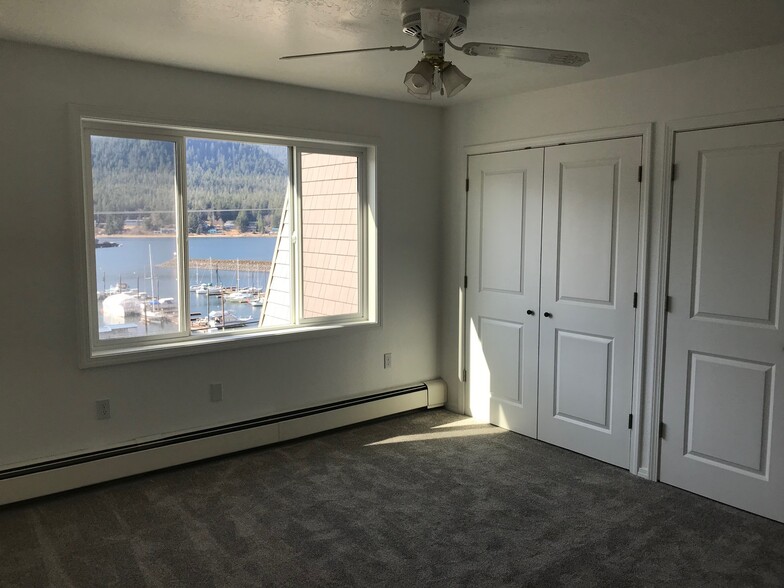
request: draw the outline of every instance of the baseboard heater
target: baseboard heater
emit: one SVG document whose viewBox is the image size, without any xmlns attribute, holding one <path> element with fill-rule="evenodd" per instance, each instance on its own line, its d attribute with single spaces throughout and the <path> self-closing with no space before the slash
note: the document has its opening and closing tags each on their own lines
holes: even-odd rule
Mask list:
<svg viewBox="0 0 784 588">
<path fill-rule="evenodd" d="M 90 485 L 294 439 L 358 423 L 422 408 L 442 407 L 446 401 L 446 383 L 438 379 L 398 389 L 380 392 L 361 397 L 294 411 L 168 436 L 163 438 L 45 461 L 0 471 L 0 504 L 7 504 Z"/>
</svg>

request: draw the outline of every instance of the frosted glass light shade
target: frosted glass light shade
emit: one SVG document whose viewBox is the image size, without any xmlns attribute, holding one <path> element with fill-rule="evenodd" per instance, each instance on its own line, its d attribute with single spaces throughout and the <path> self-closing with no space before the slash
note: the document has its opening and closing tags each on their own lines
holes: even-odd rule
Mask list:
<svg viewBox="0 0 784 588">
<path fill-rule="evenodd" d="M 466 87 L 471 82 L 471 78 L 462 73 L 456 65 L 450 65 L 441 71 L 441 78 L 445 92 L 447 97 L 452 97 L 456 95 Z"/>
<path fill-rule="evenodd" d="M 433 65 L 427 61 L 420 61 L 414 68 L 405 74 L 404 83 L 407 88 L 409 93 L 420 98 L 429 99 L 433 88 L 433 80 L 435 69 Z"/>
</svg>

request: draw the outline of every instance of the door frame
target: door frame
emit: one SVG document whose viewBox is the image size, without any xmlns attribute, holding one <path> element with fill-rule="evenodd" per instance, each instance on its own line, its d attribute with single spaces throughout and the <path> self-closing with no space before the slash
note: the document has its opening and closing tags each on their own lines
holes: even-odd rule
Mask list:
<svg viewBox="0 0 784 588">
<path fill-rule="evenodd" d="M 671 232 L 671 218 L 674 176 L 673 171 L 676 142 L 678 133 L 780 121 L 784 121 L 784 107 L 772 108 L 674 120 L 664 124 L 664 148 L 661 175 L 662 196 L 660 214 L 661 223 L 658 262 L 659 260 L 657 290 L 653 294 L 653 311 L 655 318 L 653 338 L 654 351 L 653 356 L 653 379 L 651 413 L 649 417 L 650 431 L 648 462 L 649 466 L 648 477 L 651 481 L 659 481 L 661 444 L 660 433 L 664 395 L 664 364 L 667 314 L 666 307 L 669 285 L 669 263 Z"/>
<path fill-rule="evenodd" d="M 638 303 L 635 321 L 635 341 L 631 411 L 634 423 L 631 438 L 629 471 L 633 474 L 648 477 L 650 472 L 639 467 L 645 424 L 642 420 L 643 410 L 643 387 L 646 332 L 646 321 L 648 305 L 648 254 L 653 157 L 653 122 L 632 125 L 529 138 L 464 146 L 466 186 L 468 178 L 469 156 L 591 142 L 636 137 L 642 138 L 641 162 L 643 166 L 640 193 L 640 214 L 638 226 L 637 281 Z M 468 407 L 469 384 L 466 377 L 467 343 L 466 337 L 468 316 L 466 300 L 467 294 L 464 282 L 460 289 L 461 311 L 462 320 L 459 331 L 459 372 L 462 385 L 462 406 Z M 466 188 L 464 240 L 465 247 L 463 270 L 467 276 L 468 246 L 468 191 Z"/>
</svg>

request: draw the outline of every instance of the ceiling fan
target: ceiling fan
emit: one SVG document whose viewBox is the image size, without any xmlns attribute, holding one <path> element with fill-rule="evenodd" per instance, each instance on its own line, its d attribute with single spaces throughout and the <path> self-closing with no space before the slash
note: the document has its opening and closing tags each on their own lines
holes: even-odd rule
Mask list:
<svg viewBox="0 0 784 588">
<path fill-rule="evenodd" d="M 534 62 L 577 67 L 589 62 L 589 55 L 584 52 L 500 44 L 472 42 L 459 46 L 454 44 L 451 39 L 460 35 L 466 30 L 470 5 L 469 0 L 403 0 L 401 6 L 403 32 L 417 39 L 416 43 L 410 46 L 389 46 L 284 56 L 281 60 L 373 51 L 409 51 L 423 45 L 423 56 L 415 66 L 405 74 L 404 83 L 409 93 L 417 98 L 430 100 L 433 90 L 449 97 L 455 96 L 470 83 L 471 79 L 444 57 L 446 45 L 467 55 L 473 56 L 502 57 Z"/>
</svg>

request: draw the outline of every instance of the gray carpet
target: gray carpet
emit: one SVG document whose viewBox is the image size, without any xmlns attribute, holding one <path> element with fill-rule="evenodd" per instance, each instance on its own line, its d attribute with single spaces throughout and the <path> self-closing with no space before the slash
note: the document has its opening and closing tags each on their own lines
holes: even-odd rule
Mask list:
<svg viewBox="0 0 784 588">
<path fill-rule="evenodd" d="M 784 585 L 784 526 L 664 485 L 638 480 L 623 470 L 440 410 L 416 413 L 285 444 L 0 509 L 0 586 L 558 586 L 639 586 L 646 585 L 713 586 Z"/>
</svg>

